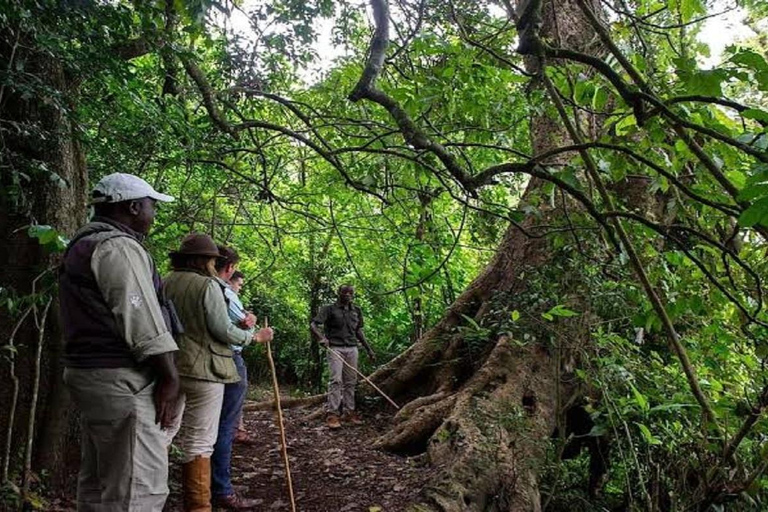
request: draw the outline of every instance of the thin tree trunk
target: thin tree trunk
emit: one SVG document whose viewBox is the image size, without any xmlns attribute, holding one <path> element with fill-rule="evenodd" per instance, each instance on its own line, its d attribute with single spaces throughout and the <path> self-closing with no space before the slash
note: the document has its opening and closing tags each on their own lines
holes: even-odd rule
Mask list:
<svg viewBox="0 0 768 512">
<path fill-rule="evenodd" d="M 22 473 L 22 496 L 26 498 L 30 489 L 30 483 L 32 475 L 32 457 L 35 432 L 35 422 L 36 418 L 40 387 L 40 380 L 42 357 L 42 351 L 46 335 L 46 325 L 50 309 L 53 299 L 50 298 L 43 309 L 42 316 L 38 317 L 37 309 L 35 312 L 35 322 L 38 332 L 38 336 L 32 381 L 33 386 L 31 395 L 27 429 L 24 462 Z"/>
</svg>

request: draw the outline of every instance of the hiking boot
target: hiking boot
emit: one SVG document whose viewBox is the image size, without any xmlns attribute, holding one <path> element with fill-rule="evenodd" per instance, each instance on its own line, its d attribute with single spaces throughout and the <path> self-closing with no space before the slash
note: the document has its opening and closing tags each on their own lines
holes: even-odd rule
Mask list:
<svg viewBox="0 0 768 512">
<path fill-rule="evenodd" d="M 361 425 L 364 423 L 359 413 L 354 411 L 347 413 L 342 417 L 342 421 L 346 423 L 350 423 L 354 425 Z"/>
<path fill-rule="evenodd" d="M 331 414 L 327 416 L 326 423 L 329 429 L 337 429 L 341 428 L 341 424 L 338 415 L 332 414 Z"/>
<path fill-rule="evenodd" d="M 264 501 L 244 498 L 233 493 L 233 494 L 226 496 L 215 496 L 213 502 L 213 506 L 218 509 L 233 511 L 253 510 Z"/>
<path fill-rule="evenodd" d="M 257 441 L 249 435 L 246 431 L 238 430 L 234 437 L 234 443 L 249 446 L 253 446 L 257 444 Z"/>
<path fill-rule="evenodd" d="M 199 456 L 182 465 L 182 476 L 183 508 L 185 512 L 211 512 L 211 469 L 210 458 Z"/>
</svg>

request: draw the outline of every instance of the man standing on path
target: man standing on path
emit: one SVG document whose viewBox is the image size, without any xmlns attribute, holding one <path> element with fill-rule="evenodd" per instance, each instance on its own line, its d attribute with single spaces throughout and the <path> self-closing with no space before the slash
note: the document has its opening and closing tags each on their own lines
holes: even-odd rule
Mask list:
<svg viewBox="0 0 768 512">
<path fill-rule="evenodd" d="M 233 443 L 243 405 L 248 389 L 247 370 L 242 355 L 243 345 L 231 345 L 235 365 L 240 378 L 238 382 L 225 384 L 217 439 L 211 459 L 212 473 L 212 492 L 214 505 L 229 510 L 252 510 L 259 502 L 243 498 L 236 493 L 231 483 L 231 463 Z M 239 261 L 239 256 L 233 249 L 219 245 L 218 249 L 220 256 L 216 261 L 215 267 L 218 275 L 217 280 L 222 289 L 232 323 L 253 333 L 256 320 L 255 316 L 245 310 L 237 294 L 230 283 Z"/>
<path fill-rule="evenodd" d="M 157 192 L 144 180 L 129 174 L 116 173 L 102 178 L 93 191 L 94 219 L 76 233 L 64 256 L 60 274 L 60 303 L 65 342 L 65 364 L 64 381 L 82 418 L 81 457 L 77 496 L 77 511 L 161 511 L 168 495 L 167 435 L 163 430 L 171 425 L 174 404 L 179 390 L 179 378 L 173 361 L 177 346 L 170 331 L 170 315 L 162 295 L 160 278 L 151 257 L 142 244 L 154 220 L 156 201 L 173 201 L 172 197 Z"/>
<path fill-rule="evenodd" d="M 338 299 L 336 303 L 322 307 L 310 324 L 310 328 L 321 344 L 328 348 L 328 359 L 330 374 L 327 407 L 327 424 L 330 429 L 341 428 L 340 419 L 355 424 L 362 424 L 360 416 L 355 410 L 355 390 L 358 376 L 350 367 L 357 369 L 358 363 L 358 342 L 363 345 L 370 360 L 375 361 L 375 354 L 368 343 L 362 330 L 364 324 L 361 309 L 352 303 L 355 293 L 352 285 L 342 285 L 338 291 Z"/>
</svg>

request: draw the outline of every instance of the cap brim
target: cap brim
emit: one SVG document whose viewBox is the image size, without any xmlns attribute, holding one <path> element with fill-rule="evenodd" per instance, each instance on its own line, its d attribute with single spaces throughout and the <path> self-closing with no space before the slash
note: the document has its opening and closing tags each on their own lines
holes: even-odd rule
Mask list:
<svg viewBox="0 0 768 512">
<path fill-rule="evenodd" d="M 148 196 L 149 197 L 157 201 L 164 202 L 172 202 L 176 199 L 172 196 L 156 192 L 155 193 Z"/>
</svg>

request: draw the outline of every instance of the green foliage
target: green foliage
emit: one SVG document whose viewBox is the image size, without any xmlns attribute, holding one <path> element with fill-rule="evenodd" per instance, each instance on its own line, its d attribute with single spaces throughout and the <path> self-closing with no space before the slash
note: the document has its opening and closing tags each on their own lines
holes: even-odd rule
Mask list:
<svg viewBox="0 0 768 512">
<path fill-rule="evenodd" d="M 615 80 L 579 63 L 554 58 L 545 69 L 575 126 L 593 141 L 588 151 L 612 201 L 599 197 L 594 177 L 584 172 L 586 157 L 572 150 L 535 162 L 535 181 L 523 171 L 501 172 L 475 189 L 462 182 L 431 149 L 414 149 L 412 127 L 443 147 L 470 177 L 572 142 L 553 130 L 545 148 L 533 144 L 533 121 L 558 117 L 538 78 L 524 71 L 525 59 L 511 51 L 519 40 L 514 24 L 488 2 L 424 3 L 425 11 L 413 12 L 411 2 L 391 3 L 397 28 L 377 85 L 411 119 L 412 128 L 380 106 L 346 99 L 359 79 L 370 36 L 367 17 L 357 4 L 325 0 L 260 2 L 253 6 L 248 20 L 258 37 L 229 29 L 221 18 L 236 15 L 241 4 L 199 0 L 164 3 L 14 2 L 0 12 L 6 47 L 16 40 L 61 64 L 73 90 L 53 89 L 26 58 L 3 63 L 2 87 L 21 98 L 38 98 L 70 122 L 88 158 L 90 183 L 114 171 L 135 172 L 178 200 L 161 208 L 148 245 L 163 272 L 168 270 L 167 253 L 190 231 L 204 231 L 241 252 L 245 303 L 276 328 L 275 354 L 282 380 L 306 385 L 314 374 L 308 327 L 313 308 L 333 301 L 339 284 L 354 283 L 366 321 L 366 333 L 385 361 L 411 345 L 415 329 L 432 327 L 494 254 L 511 221 L 525 228 L 532 241 L 546 238 L 552 258 L 536 272 L 523 261 L 513 269 L 517 287 L 500 287 L 481 316 L 464 315 L 456 329 L 472 366 L 478 364 L 502 335 L 518 346 L 539 344 L 551 353 L 567 349 L 578 334 L 589 333 L 590 342 L 579 349 L 573 381 L 593 391 L 586 406 L 596 426 L 586 437 L 611 436 L 615 455 L 603 498 L 589 500 L 579 489 L 588 467 L 585 456 L 563 463 L 553 448 L 543 484 L 544 494 L 591 511 L 601 507 L 645 510 L 656 497 L 678 510 L 699 506 L 704 481 L 741 480 L 764 460 L 766 426 L 759 422 L 737 451 L 732 473 L 724 474 L 720 443 L 732 437 L 760 394 L 768 349 L 763 279 L 768 271 L 764 233 L 768 223 L 768 133 L 768 65 L 760 37 L 728 47 L 719 66 L 704 67 L 707 46 L 696 38 L 701 19 L 714 11 L 703 0 L 625 2 L 607 17 L 612 37 L 633 67 L 651 85 L 641 88 L 617 58 L 603 57 Z M 52 187 L 69 186 L 46 161 L 3 151 L 3 196 L 15 210 L 28 212 L 28 232 L 47 252 L 61 252 L 69 235 L 36 220 L 29 203 L 30 183 L 44 181 Z M 702 428 L 701 413 L 675 352 L 670 349 L 661 317 L 631 271 L 627 249 L 615 240 L 615 218 L 621 218 L 649 280 L 675 326 L 723 431 L 717 435 Z M 2 136 L 42 142 L 61 136 L 38 124 L 3 121 Z M 766 508 L 768 479 L 758 473 L 738 505 Z M 657 95 L 660 104 L 644 103 L 643 117 L 615 88 L 616 77 L 634 91 Z M 16 318 L 33 300 L 0 288 L 0 304 Z M 322 22 L 331 24 L 335 59 L 315 47 Z M 252 375 L 265 376 L 262 347 L 246 352 Z M 124 59 L 117 50 L 141 39 L 147 50 Z M 755 20 L 766 13 L 764 2 L 743 1 Z M 685 125 L 691 144 L 674 130 L 665 109 Z M 513 409 L 497 422 L 514 429 L 521 411 Z M 197 83 L 183 63 L 195 62 L 208 84 Z M 580 194 L 605 217 L 595 216 L 574 199 Z M 435 438 L 445 442 L 453 433 L 441 428 Z M 526 260 L 528 253 L 500 256 Z M 326 66 L 310 77 L 307 68 Z"/>
<path fill-rule="evenodd" d="M 63 252 L 69 242 L 69 241 L 49 225 L 35 225 L 28 228 L 28 235 L 32 238 L 36 238 L 41 246 L 50 252 Z"/>
</svg>

